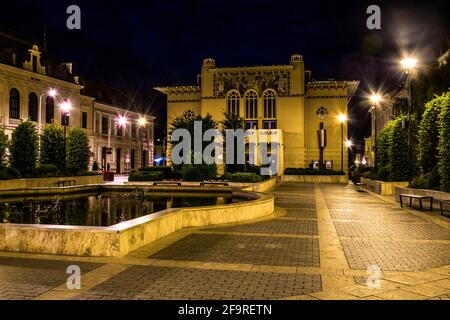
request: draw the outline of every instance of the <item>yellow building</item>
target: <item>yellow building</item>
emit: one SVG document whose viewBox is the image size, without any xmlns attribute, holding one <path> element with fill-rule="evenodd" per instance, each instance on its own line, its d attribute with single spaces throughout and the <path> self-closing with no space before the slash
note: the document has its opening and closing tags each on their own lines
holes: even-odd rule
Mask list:
<svg viewBox="0 0 450 320">
<path fill-rule="evenodd" d="M 341 125 L 338 118 L 343 115 L 347 115 L 348 103 L 359 85 L 358 81 L 311 81 L 311 71 L 305 71 L 303 57 L 297 54 L 292 56 L 290 64 L 275 66 L 243 67 L 221 68 L 216 66 L 215 60 L 210 58 L 204 60 L 198 85 L 155 88 L 168 96 L 168 126 L 174 118 L 188 111 L 204 116 L 209 113 L 217 121 L 222 120 L 225 112 L 236 114 L 245 119 L 246 129 L 258 129 L 259 136 L 279 134 L 282 145 L 279 158 L 282 162 L 282 168 L 310 168 L 319 164 L 321 151 L 319 145 L 319 132 L 322 127 L 326 137 L 323 150 L 323 167 L 341 170 L 341 153 L 343 145 L 341 135 Z M 348 156 L 344 149 L 344 168 L 347 172 Z M 343 127 L 343 136 L 347 138 L 347 122 Z"/>
<path fill-rule="evenodd" d="M 83 87 L 76 76 L 72 72 L 72 63 L 52 64 L 42 57 L 45 52 L 44 48 L 0 32 L 0 126 L 10 137 L 13 131 L 21 121 L 28 119 L 34 122 L 39 132 L 45 124 L 51 123 L 62 124 L 63 119 L 61 104 L 68 101 L 71 106 L 70 115 L 68 119 L 68 129 L 75 128 L 81 128 L 85 130 L 89 137 L 91 151 L 90 168 L 96 161 L 100 169 L 109 167 L 114 172 L 122 173 L 145 166 L 153 165 L 153 153 L 154 117 L 126 110 L 120 107 L 98 101 L 94 98 L 81 94 Z M 118 117 L 127 117 L 123 128 L 118 128 L 117 123 Z"/>
</svg>

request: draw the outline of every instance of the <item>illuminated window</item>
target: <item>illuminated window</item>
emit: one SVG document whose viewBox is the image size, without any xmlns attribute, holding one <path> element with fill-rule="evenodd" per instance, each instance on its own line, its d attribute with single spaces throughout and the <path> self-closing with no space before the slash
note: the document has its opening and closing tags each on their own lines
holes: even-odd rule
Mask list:
<svg viewBox="0 0 450 320">
<path fill-rule="evenodd" d="M 246 119 L 257 119 L 258 117 L 258 96 L 256 92 L 254 91 L 250 91 L 245 95 L 246 111 Z"/>
<path fill-rule="evenodd" d="M 276 102 L 277 96 L 275 91 L 273 90 L 267 90 L 264 94 L 263 98 L 264 100 L 264 118 L 267 119 L 275 119 L 276 117 Z"/>
<path fill-rule="evenodd" d="M 12 119 L 20 119 L 20 95 L 18 90 L 14 88 L 10 90 L 9 105 L 9 117 Z"/>
<path fill-rule="evenodd" d="M 235 91 L 232 91 L 228 94 L 227 99 L 228 112 L 231 116 L 232 115 L 240 116 L 240 95 L 239 93 Z"/>
</svg>

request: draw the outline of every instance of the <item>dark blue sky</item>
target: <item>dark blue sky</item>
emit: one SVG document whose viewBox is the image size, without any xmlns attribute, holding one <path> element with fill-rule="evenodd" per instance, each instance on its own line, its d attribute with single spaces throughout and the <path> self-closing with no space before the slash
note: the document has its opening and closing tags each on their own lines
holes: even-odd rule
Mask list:
<svg viewBox="0 0 450 320">
<path fill-rule="evenodd" d="M 306 67 L 313 71 L 313 79 L 334 79 L 362 80 L 362 96 L 368 86 L 390 88 L 402 79 L 395 62 L 402 50 L 417 50 L 422 61 L 431 60 L 448 37 L 449 25 L 448 19 L 449 1 L 286 1 L 251 0 L 247 1 L 216 0 L 206 1 L 95 1 L 91 0 L 33 1 L 18 0 L 1 4 L 0 17 L 1 25 L 42 40 L 45 26 L 47 30 L 47 43 L 50 54 L 59 60 L 75 62 L 75 73 L 104 87 L 115 87 L 136 97 L 135 102 L 159 117 L 164 114 L 164 100 L 151 91 L 154 85 L 185 84 L 194 84 L 203 58 L 211 56 L 215 58 L 219 66 L 265 65 L 288 63 L 291 53 L 299 53 L 304 56 Z M 65 26 L 67 5 L 78 4 L 82 11 L 82 31 L 68 31 Z M 371 4 L 379 4 L 382 10 L 382 31 L 371 31 L 366 28 L 366 8 Z M 351 106 L 354 129 L 363 132 L 367 122 L 367 109 L 358 98 Z"/>
</svg>

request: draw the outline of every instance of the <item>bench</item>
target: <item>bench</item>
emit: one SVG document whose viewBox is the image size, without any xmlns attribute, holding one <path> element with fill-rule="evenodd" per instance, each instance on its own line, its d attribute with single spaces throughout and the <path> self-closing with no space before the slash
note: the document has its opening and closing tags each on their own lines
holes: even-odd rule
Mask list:
<svg viewBox="0 0 450 320">
<path fill-rule="evenodd" d="M 173 185 L 171 186 L 182 186 L 182 183 L 180 182 L 155 182 L 154 181 L 153 186 L 159 186 L 157 185 L 165 186 L 165 185 L 169 186 Z"/>
<path fill-rule="evenodd" d="M 440 203 L 440 207 L 442 216 L 445 216 L 444 211 L 444 207 L 446 206 L 450 207 L 450 200 L 441 200 Z"/>
<path fill-rule="evenodd" d="M 199 185 L 203 187 L 206 186 L 220 186 L 229 187 L 229 183 L 219 182 L 203 182 Z"/>
<path fill-rule="evenodd" d="M 76 185 L 76 181 L 74 180 L 61 180 L 63 181 L 59 181 L 55 183 L 55 186 L 59 187 L 74 186 Z"/>
<path fill-rule="evenodd" d="M 410 202 L 409 207 L 413 208 L 412 207 L 412 203 L 413 199 L 415 199 L 419 200 L 420 208 L 421 211 L 423 211 L 423 200 L 430 200 L 430 211 L 434 210 L 433 209 L 433 204 L 434 198 L 430 196 L 423 196 L 408 194 L 400 194 L 400 203 L 402 208 L 403 206 L 403 198 L 409 198 Z"/>
</svg>

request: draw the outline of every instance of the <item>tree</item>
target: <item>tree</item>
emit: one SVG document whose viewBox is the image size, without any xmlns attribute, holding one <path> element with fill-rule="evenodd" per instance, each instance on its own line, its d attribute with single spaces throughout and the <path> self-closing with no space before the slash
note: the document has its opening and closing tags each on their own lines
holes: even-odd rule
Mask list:
<svg viewBox="0 0 450 320">
<path fill-rule="evenodd" d="M 226 136 L 226 130 L 233 130 L 244 129 L 244 119 L 236 115 L 228 113 L 224 113 L 224 119 L 220 123 L 222 127 L 222 134 L 224 138 L 224 150 L 226 149 L 226 143 L 227 145 Z M 245 172 L 245 165 L 239 165 L 237 159 L 237 145 L 235 142 L 234 147 L 234 159 L 233 163 L 226 163 L 226 171 L 231 173 L 240 172 Z M 226 152 L 224 151 L 224 158 L 226 161 Z"/>
<path fill-rule="evenodd" d="M 38 150 L 38 136 L 36 132 L 34 124 L 31 121 L 27 120 L 18 125 L 18 127 L 13 131 L 10 150 L 11 166 L 19 170 L 22 175 L 27 176 L 32 176 L 36 174 L 36 166 Z"/>
<path fill-rule="evenodd" d="M 394 124 L 391 120 L 381 131 L 377 137 L 377 162 L 379 170 L 383 169 L 383 171 L 389 170 L 390 157 L 389 153 L 390 151 L 391 141 L 390 137 L 393 129 Z"/>
<path fill-rule="evenodd" d="M 393 127 L 391 133 L 390 140 L 389 161 L 390 176 L 390 180 L 397 181 L 408 181 L 410 175 L 410 171 L 411 165 L 409 161 L 409 155 L 408 136 L 407 131 L 403 127 L 402 123 L 406 120 L 406 117 L 400 116 L 393 121 Z"/>
<path fill-rule="evenodd" d="M 69 132 L 67 143 L 67 158 L 66 165 L 68 170 L 76 173 L 81 171 L 85 171 L 88 169 L 90 149 L 89 144 L 88 137 L 85 131 L 81 129 L 75 128 Z"/>
<path fill-rule="evenodd" d="M 441 111 L 439 117 L 439 171 L 441 178 L 441 190 L 446 192 L 450 192 L 450 92 L 447 92 L 443 97 L 441 101 Z"/>
<path fill-rule="evenodd" d="M 438 122 L 443 97 L 437 97 L 426 104 L 426 108 L 419 126 L 418 135 L 418 159 L 422 174 L 430 173 L 438 164 L 439 127 Z"/>
<path fill-rule="evenodd" d="M 43 132 L 41 136 L 41 145 L 40 164 L 54 164 L 60 170 L 64 170 L 64 132 L 62 128 L 55 124 L 49 124 L 44 127 Z"/>
<path fill-rule="evenodd" d="M 7 165 L 7 150 L 9 147 L 9 138 L 5 133 L 4 129 L 0 129 L 0 169 L 2 169 L 6 167 Z"/>
</svg>

